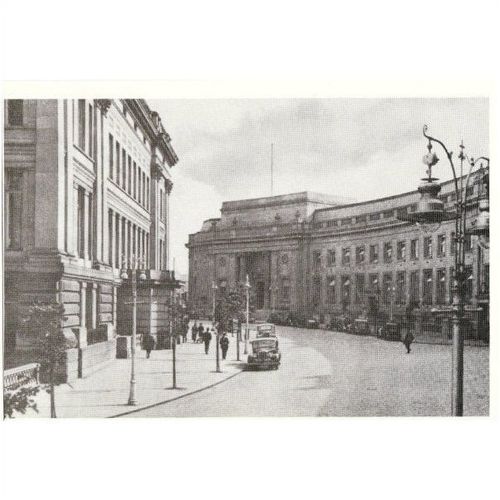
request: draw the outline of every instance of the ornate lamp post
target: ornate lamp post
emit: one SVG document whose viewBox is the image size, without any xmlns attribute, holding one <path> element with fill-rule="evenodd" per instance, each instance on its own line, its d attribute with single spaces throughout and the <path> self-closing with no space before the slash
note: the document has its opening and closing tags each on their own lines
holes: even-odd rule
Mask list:
<svg viewBox="0 0 500 500">
<path fill-rule="evenodd" d="M 219 373 L 221 372 L 220 365 L 219 342 L 219 329 L 217 325 L 216 330 L 216 350 L 215 348 L 216 354 L 216 372 Z M 212 289 L 213 301 L 212 308 L 213 324 L 215 328 L 216 300 L 216 292 L 218 287 L 217 286 L 214 280 L 212 283 Z"/>
<path fill-rule="evenodd" d="M 245 289 L 246 297 L 246 323 L 245 334 L 244 341 L 245 339 L 244 350 L 244 354 L 248 354 L 248 348 L 249 326 L 249 292 L 251 287 L 248 274 L 246 276 L 246 281 L 244 285 Z"/>
<path fill-rule="evenodd" d="M 176 389 L 176 349 L 177 339 L 176 310 L 176 299 L 174 290 L 171 290 L 170 295 L 170 319 L 169 324 L 170 336 L 170 340 L 172 344 L 172 389 Z"/>
<path fill-rule="evenodd" d="M 132 296 L 132 325 L 131 348 L 131 365 L 130 388 L 128 403 L 128 405 L 137 405 L 136 394 L 135 361 L 136 338 L 137 332 L 137 278 L 144 281 L 147 277 L 141 267 L 138 278 L 137 275 L 138 268 L 142 260 L 132 256 L 128 262 L 128 267 L 124 267 L 127 263 L 124 259 L 120 277 L 124 280 L 128 279 L 130 273 Z"/>
<path fill-rule="evenodd" d="M 452 156 L 452 152 L 447 149 L 443 142 L 427 134 L 427 125 L 423 129 L 423 134 L 428 141 L 428 152 L 423 158 L 423 163 L 428 166 L 427 175 L 418 189 L 421 195 L 416 211 L 399 217 L 402 220 L 423 224 L 433 224 L 448 220 L 455 220 L 455 251 L 453 297 L 453 346 L 451 411 L 453 416 L 463 416 L 463 363 L 464 341 L 462 322 L 464 314 L 467 277 L 465 269 L 465 238 L 467 234 L 489 235 L 488 187 L 489 158 L 483 157 L 478 159 L 468 158 L 464 151 L 463 141 L 459 146 L 460 172 L 458 178 Z M 432 167 L 436 165 L 439 160 L 436 154 L 432 150 L 432 142 L 440 145 L 444 151 L 451 167 L 453 175 L 456 201 L 456 211 L 452 213 L 445 212 L 443 201 L 438 198 L 441 187 L 437 182 L 437 178 L 432 177 Z M 487 161 L 487 166 L 484 170 L 482 162 L 479 170 L 482 183 L 487 186 L 485 192 L 481 194 L 479 201 L 480 214 L 473 228 L 467 229 L 468 190 L 470 178 L 476 164 L 481 160 Z M 465 178 L 464 174 L 464 159 L 469 163 L 469 172 Z"/>
</svg>

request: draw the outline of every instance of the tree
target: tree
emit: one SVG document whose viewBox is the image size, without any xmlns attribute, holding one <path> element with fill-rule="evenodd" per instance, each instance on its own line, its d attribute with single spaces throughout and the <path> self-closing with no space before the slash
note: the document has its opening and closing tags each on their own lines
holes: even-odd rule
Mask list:
<svg viewBox="0 0 500 500">
<path fill-rule="evenodd" d="M 26 333 L 32 338 L 39 338 L 37 352 L 41 367 L 42 377 L 48 380 L 45 388 L 50 395 L 50 408 L 51 418 L 56 418 L 55 395 L 55 386 L 61 381 L 59 376 L 61 368 L 65 359 L 67 348 L 75 346 L 65 337 L 63 329 L 64 313 L 64 306 L 56 302 L 51 302 L 45 303 L 37 301 L 28 307 L 27 311 L 22 317 L 22 322 Z"/>
<path fill-rule="evenodd" d="M 15 413 L 25 414 L 28 409 L 32 409 L 38 413 L 36 402 L 34 398 L 40 390 L 40 386 L 26 386 L 25 384 L 30 381 L 26 379 L 27 380 L 22 380 L 14 386 L 8 388 L 4 388 L 3 401 L 4 417 L 14 418 Z"/>
<path fill-rule="evenodd" d="M 217 293 L 216 298 L 215 320 L 219 325 L 221 331 L 229 332 L 232 328 L 232 320 L 237 319 L 242 322 L 246 320 L 246 291 L 244 285 L 239 285 L 228 289 L 223 289 Z M 250 311 L 254 311 L 255 295 L 250 289 L 249 300 Z"/>
</svg>

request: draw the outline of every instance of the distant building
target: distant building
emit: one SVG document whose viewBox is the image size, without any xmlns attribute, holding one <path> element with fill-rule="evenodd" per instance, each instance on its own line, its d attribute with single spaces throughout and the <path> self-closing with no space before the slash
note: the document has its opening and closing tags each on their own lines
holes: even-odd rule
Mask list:
<svg viewBox="0 0 500 500">
<path fill-rule="evenodd" d="M 169 254 L 169 200 L 172 184 L 170 169 L 178 159 L 158 114 L 150 109 L 145 101 L 133 99 L 61 100 L 5 100 L 4 190 L 5 194 L 5 340 L 6 366 L 29 360 L 35 339 L 23 338 L 18 324 L 19 312 L 34 300 L 57 300 L 65 306 L 65 334 L 74 340 L 76 347 L 68 351 L 67 378 L 81 376 L 113 356 L 116 335 L 129 335 L 131 331 L 130 281 L 120 279 L 120 268 L 134 257 L 147 272 L 147 280 L 139 283 L 138 334 L 148 330 L 154 333 L 166 326 L 166 295 L 176 284 L 173 273 L 168 270 Z"/>
<path fill-rule="evenodd" d="M 414 210 L 420 194 L 416 191 L 360 203 L 344 203 L 331 197 L 308 192 L 223 203 L 220 218 L 205 221 L 201 230 L 189 236 L 189 296 L 191 308 L 206 315 L 210 313 L 213 280 L 220 287 L 230 287 L 245 280 L 247 273 L 256 296 L 256 305 L 263 319 L 272 312 L 298 313 L 326 324 L 336 316 L 363 316 L 387 318 L 391 308 L 397 320 L 405 320 L 410 312 L 418 330 L 429 328 L 434 335 L 439 333 L 451 300 L 451 289 L 454 260 L 454 222 L 448 222 L 433 227 L 427 232 L 397 218 L 398 214 Z M 489 297 L 489 251 L 476 242 L 477 237 L 469 237 L 466 242 L 469 277 L 467 290 L 468 310 L 476 332 L 485 335 L 488 329 Z M 450 210 L 456 198 L 451 181 L 442 184 L 441 198 Z M 471 218 L 477 217 L 477 197 L 472 196 L 469 213 Z M 473 196 L 477 186 L 471 186 Z"/>
</svg>

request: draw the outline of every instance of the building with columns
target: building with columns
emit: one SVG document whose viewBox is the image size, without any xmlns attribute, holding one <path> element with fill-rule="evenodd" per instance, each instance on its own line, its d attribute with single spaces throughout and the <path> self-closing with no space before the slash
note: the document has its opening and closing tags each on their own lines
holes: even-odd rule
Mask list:
<svg viewBox="0 0 500 500">
<path fill-rule="evenodd" d="M 220 218 L 205 221 L 200 231 L 189 236 L 189 299 L 191 309 L 206 314 L 210 313 L 213 280 L 220 287 L 231 287 L 243 282 L 247 274 L 255 293 L 257 314 L 263 320 L 272 312 L 300 314 L 327 324 L 335 317 L 347 316 L 381 320 L 392 315 L 400 322 L 411 316 L 418 332 L 443 335 L 450 309 L 455 246 L 453 221 L 423 228 L 399 220 L 398 216 L 415 210 L 420 194 L 415 191 L 360 203 L 349 203 L 333 197 L 307 192 L 254 199 L 223 202 Z M 489 249 L 474 236 L 466 240 L 466 266 L 469 273 L 466 308 L 476 335 L 487 336 L 489 305 Z M 452 210 L 456 200 L 452 182 L 444 182 L 440 196 L 448 210 Z M 468 187 L 472 196 L 468 213 L 472 220 L 478 216 L 477 185 Z"/>
<path fill-rule="evenodd" d="M 175 278 L 169 269 L 169 198 L 172 187 L 170 169 L 179 161 L 157 112 L 152 111 L 143 99 L 108 99 L 5 100 L 4 192 L 5 196 L 4 245 L 5 315 L 5 340 L 6 366 L 29 360 L 35 339 L 23 338 L 18 323 L 20 311 L 35 300 L 47 301 L 58 300 L 65 308 L 64 330 L 68 339 L 73 339 L 74 348 L 68 351 L 67 379 L 82 376 L 115 355 L 115 336 L 131 334 L 130 283 L 120 278 L 120 267 L 135 264 L 146 270 L 147 279 L 139 284 L 138 334 L 148 330 L 154 334 L 166 327 L 168 291 L 175 287 Z"/>
</svg>

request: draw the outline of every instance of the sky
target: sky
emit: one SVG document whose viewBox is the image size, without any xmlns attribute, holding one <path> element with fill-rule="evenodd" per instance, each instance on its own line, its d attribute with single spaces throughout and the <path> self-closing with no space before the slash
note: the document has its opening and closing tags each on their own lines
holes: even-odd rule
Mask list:
<svg viewBox="0 0 500 500">
<path fill-rule="evenodd" d="M 462 138 L 469 157 L 489 156 L 488 100 L 483 98 L 407 99 L 182 99 L 149 101 L 151 108 L 159 112 L 179 159 L 171 171 L 174 185 L 171 197 L 171 263 L 178 274 L 188 272 L 188 252 L 185 246 L 189 234 L 199 231 L 204 220 L 219 216 L 222 201 L 271 196 L 271 142 L 273 146 L 273 195 L 309 190 L 362 201 L 414 190 L 425 173 L 422 157 L 427 151 L 421 127 L 427 123 L 431 135 L 441 140 L 457 156 Z M 443 151 L 434 146 L 440 161 L 434 169 L 433 174 L 442 180 L 451 179 L 451 170 Z"/>
</svg>

